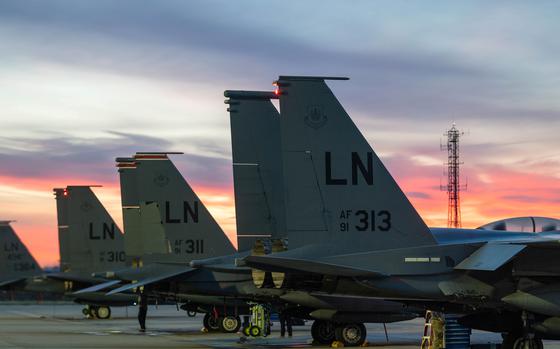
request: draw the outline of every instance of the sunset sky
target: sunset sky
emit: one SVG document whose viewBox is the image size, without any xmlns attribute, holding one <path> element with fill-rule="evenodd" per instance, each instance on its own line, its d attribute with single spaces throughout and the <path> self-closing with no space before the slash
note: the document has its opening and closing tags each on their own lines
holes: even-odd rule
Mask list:
<svg viewBox="0 0 560 349">
<path fill-rule="evenodd" d="M 559 217 L 560 193 L 560 31 L 559 2 L 473 1 L 216 1 L 1 1 L 0 6 L 0 219 L 16 219 L 15 230 L 43 266 L 58 264 L 54 187 L 81 184 L 102 184 L 94 190 L 122 227 L 118 178 L 113 159 L 140 151 L 181 151 L 173 160 L 232 239 L 235 234 L 229 120 L 223 96 L 224 89 L 272 89 L 271 82 L 279 75 L 329 75 L 351 77 L 350 81 L 328 83 L 430 227 L 446 225 L 447 196 L 439 190 L 446 153 L 439 151 L 444 132 L 454 122 L 466 133 L 462 140 L 463 176 L 469 187 L 462 197 L 463 227 L 473 227 L 508 216 L 533 215 Z"/>
</svg>

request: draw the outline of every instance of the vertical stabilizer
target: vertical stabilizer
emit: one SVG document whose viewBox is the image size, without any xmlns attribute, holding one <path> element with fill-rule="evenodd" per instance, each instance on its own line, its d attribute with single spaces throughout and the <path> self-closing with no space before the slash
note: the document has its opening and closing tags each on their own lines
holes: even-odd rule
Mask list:
<svg viewBox="0 0 560 349">
<path fill-rule="evenodd" d="M 250 91 L 226 91 L 225 96 L 229 98 L 226 102 L 230 116 L 232 144 L 233 164 L 238 250 L 245 251 L 253 248 L 256 239 L 280 239 L 286 237 L 286 232 L 284 199 L 280 141 L 280 115 L 270 100 L 279 98 L 272 92 Z"/>
<path fill-rule="evenodd" d="M 281 112 L 282 150 L 286 193 L 287 223 L 291 248 L 317 242 L 330 242 L 344 249 L 356 251 L 406 247 L 435 244 L 435 241 L 421 218 L 327 85 L 324 79 L 347 80 L 346 78 L 330 78 L 281 76 L 276 83 L 279 89 Z"/>
<path fill-rule="evenodd" d="M 94 272 L 115 270 L 124 267 L 125 263 L 124 241 L 122 232 L 93 192 L 89 186 L 68 186 L 68 187 L 54 189 L 56 199 L 61 263 L 61 271 L 66 272 L 90 274 Z"/>
<path fill-rule="evenodd" d="M 29 251 L 16 234 L 11 225 L 12 221 L 0 221 L 0 282 L 19 279 L 39 274 L 41 273 L 41 269 L 38 264 Z"/>
<path fill-rule="evenodd" d="M 170 259 L 188 263 L 192 259 L 208 258 L 235 253 L 235 249 L 228 238 L 218 224 L 168 157 L 166 153 L 137 153 L 134 158 L 136 162 L 137 190 L 139 202 L 151 206 L 149 219 L 153 225 L 156 214 L 155 208 L 159 209 L 159 215 L 167 239 L 170 243 L 171 249 Z"/>
</svg>

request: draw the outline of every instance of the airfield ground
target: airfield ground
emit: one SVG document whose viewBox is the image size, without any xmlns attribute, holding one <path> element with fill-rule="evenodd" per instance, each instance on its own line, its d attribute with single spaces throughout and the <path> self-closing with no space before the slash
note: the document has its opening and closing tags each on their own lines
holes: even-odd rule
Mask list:
<svg viewBox="0 0 560 349">
<path fill-rule="evenodd" d="M 262 339 L 251 339 L 243 345 L 239 343 L 239 335 L 201 332 L 201 315 L 194 318 L 187 317 L 185 311 L 177 311 L 175 307 L 167 305 L 156 307 L 151 305 L 148 315 L 148 332 L 138 333 L 135 307 L 123 308 L 113 308 L 113 317 L 108 320 L 89 320 L 82 317 L 80 305 L 63 303 L 41 304 L 21 304 L 1 303 L 0 308 L 0 348 L 188 348 L 261 348 L 308 347 L 319 348 L 310 344 L 310 321 L 304 326 L 294 327 L 294 336 L 290 338 L 279 338 L 279 323 L 274 323 L 272 336 Z M 422 320 L 416 320 L 391 324 L 387 324 L 389 343 L 386 340 L 382 324 L 367 324 L 369 345 L 379 348 L 419 349 L 422 330 Z M 471 337 L 474 344 L 499 343 L 502 338 L 497 334 L 475 331 Z M 546 342 L 545 348 L 560 348 L 560 342 Z"/>
</svg>

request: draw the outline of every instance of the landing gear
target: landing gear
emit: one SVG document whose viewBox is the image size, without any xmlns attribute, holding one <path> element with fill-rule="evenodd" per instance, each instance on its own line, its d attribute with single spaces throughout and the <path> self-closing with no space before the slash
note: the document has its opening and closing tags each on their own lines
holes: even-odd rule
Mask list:
<svg viewBox="0 0 560 349">
<path fill-rule="evenodd" d="M 530 335 L 525 336 L 519 332 L 511 332 L 503 335 L 502 349 L 543 349 L 543 343 L 541 339 Z"/>
<path fill-rule="evenodd" d="M 335 326 L 332 322 L 328 321 L 320 320 L 315 320 L 312 325 L 311 330 L 312 337 L 314 341 L 318 344 L 326 345 L 330 345 L 335 339 Z"/>
<path fill-rule="evenodd" d="M 521 316 L 522 320 L 522 329 L 514 331 L 509 332 L 506 334 L 502 335 L 503 337 L 502 349 L 543 349 L 543 344 L 542 339 L 536 337 L 532 329 L 531 324 L 533 320 L 533 316 L 530 314 L 524 311 Z"/>
<path fill-rule="evenodd" d="M 89 319 L 95 319 L 97 318 L 97 314 L 96 307 L 94 306 L 86 305 L 86 306 L 82 311 L 83 314 Z"/>
<path fill-rule="evenodd" d="M 219 320 L 219 328 L 221 332 L 226 333 L 234 333 L 238 332 L 241 326 L 241 320 L 239 316 L 226 316 L 224 317 L 220 317 Z"/>
<path fill-rule="evenodd" d="M 111 311 L 110 307 L 106 306 L 100 306 L 96 308 L 96 313 L 98 318 L 101 319 L 109 319 L 111 315 Z"/>
<path fill-rule="evenodd" d="M 82 309 L 82 313 L 88 318 L 93 319 L 109 319 L 111 315 L 111 311 L 110 307 L 106 306 L 95 306 L 87 305 Z"/>
<path fill-rule="evenodd" d="M 335 339 L 340 342 L 344 344 L 344 346 L 358 346 L 362 345 L 365 341 L 367 336 L 366 327 L 361 323 L 349 323 L 345 324 L 340 324 L 336 326 L 335 331 Z"/>
<path fill-rule="evenodd" d="M 206 329 L 210 332 L 215 332 L 220 330 L 220 318 L 215 316 L 213 313 L 206 313 L 203 319 L 203 324 Z"/>
<path fill-rule="evenodd" d="M 543 349 L 543 343 L 541 339 L 537 338 L 529 338 L 521 337 L 516 340 L 513 345 L 513 349 Z"/>
</svg>

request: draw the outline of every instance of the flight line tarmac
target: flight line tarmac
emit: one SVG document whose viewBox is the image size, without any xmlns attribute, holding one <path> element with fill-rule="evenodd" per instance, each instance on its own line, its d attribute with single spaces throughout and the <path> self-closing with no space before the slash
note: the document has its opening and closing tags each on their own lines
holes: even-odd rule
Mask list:
<svg viewBox="0 0 560 349">
<path fill-rule="evenodd" d="M 68 303 L 35 304 L 27 305 L 21 304 L 1 303 L 0 308 L 0 348 L 285 348 L 320 347 L 311 345 L 310 332 L 311 320 L 305 326 L 295 326 L 293 338 L 280 338 L 279 333 L 279 323 L 274 323 L 272 335 L 261 339 L 249 339 L 244 343 L 239 343 L 240 336 L 235 334 L 207 333 L 201 332 L 202 316 L 188 317 L 184 311 L 177 311 L 176 307 L 171 305 L 150 306 L 147 324 L 148 329 L 146 333 L 139 333 L 135 307 L 121 308 L 113 308 L 113 317 L 108 320 L 95 320 L 85 319 L 81 314 L 82 306 Z M 367 324 L 369 345 L 379 348 L 411 348 L 418 349 L 423 328 L 422 318 L 404 322 L 387 324 L 389 342 L 387 342 L 382 324 Z M 471 341 L 475 344 L 500 343 L 502 338 L 497 334 L 478 331 L 474 331 Z M 560 342 L 548 341 L 544 343 L 547 348 L 560 347 Z"/>
</svg>

